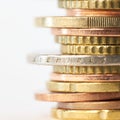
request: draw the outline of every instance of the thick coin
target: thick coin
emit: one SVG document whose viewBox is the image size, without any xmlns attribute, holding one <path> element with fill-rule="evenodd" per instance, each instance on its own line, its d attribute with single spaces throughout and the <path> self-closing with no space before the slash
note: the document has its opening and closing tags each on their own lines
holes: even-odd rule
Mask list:
<svg viewBox="0 0 120 120">
<path fill-rule="evenodd" d="M 120 75 L 118 74 L 103 74 L 105 75 L 100 74 L 86 75 L 78 75 L 66 74 L 62 74 L 52 73 L 50 77 L 51 80 L 53 81 L 57 81 L 66 82 L 64 81 L 69 82 L 119 82 L 120 80 Z"/>
<path fill-rule="evenodd" d="M 36 19 L 36 24 L 37 26 L 46 27 L 61 28 L 85 28 L 83 29 L 88 28 L 119 28 L 120 26 L 120 16 L 89 16 L 73 17 L 65 17 L 67 16 L 63 17 L 64 16 L 60 17 L 41 17 Z"/>
<path fill-rule="evenodd" d="M 78 82 L 79 83 L 75 82 L 62 82 L 50 81 L 49 83 L 48 81 L 47 87 L 49 91 L 54 92 L 66 92 L 64 93 L 69 92 L 70 94 L 70 92 L 74 93 L 78 92 L 76 93 L 81 92 L 85 92 L 89 93 L 92 92 L 90 93 L 95 92 L 120 92 L 120 82 L 114 82 L 116 83 L 111 82 L 107 83 L 109 82 L 103 83 L 95 83 L 91 82 L 93 83 L 90 83 L 86 82 L 88 83 Z"/>
<path fill-rule="evenodd" d="M 90 102 L 80 102 L 72 103 L 74 102 L 70 103 L 61 103 L 63 102 L 59 103 L 58 104 L 58 108 L 62 109 L 73 110 L 108 110 L 106 109 L 113 110 L 120 110 L 120 101 L 119 100 L 117 101 L 104 101 Z"/>
<path fill-rule="evenodd" d="M 39 93 L 35 95 L 36 100 L 40 101 L 55 102 L 82 102 L 89 101 L 87 102 L 93 101 L 108 100 L 116 100 L 120 99 L 120 92 L 111 92 L 113 93 L 108 92 L 106 93 Z"/>
<path fill-rule="evenodd" d="M 120 67 L 118 66 L 54 66 L 53 68 L 55 69 L 53 70 L 55 73 L 70 74 L 86 74 L 84 75 L 89 74 L 120 74 Z"/>
<path fill-rule="evenodd" d="M 55 65 L 53 66 L 57 65 L 61 66 L 65 65 L 74 66 L 101 66 L 102 63 L 102 66 L 120 66 L 120 55 L 113 55 L 101 56 L 103 55 L 99 56 L 101 55 L 96 56 L 94 55 L 95 56 L 85 55 L 76 55 L 78 56 L 74 55 L 46 55 L 48 54 L 44 55 L 42 54 L 40 55 L 30 56 L 29 59 L 30 62 L 34 64 L 43 65 Z"/>
<path fill-rule="evenodd" d="M 68 35 L 70 36 L 56 36 L 55 39 L 56 42 L 61 44 L 68 45 L 119 45 L 120 43 L 120 37 L 103 37 L 89 36 L 72 36 Z"/>
<path fill-rule="evenodd" d="M 70 16 L 120 16 L 120 11 L 118 10 L 95 10 L 91 9 L 93 10 L 89 9 L 90 10 L 86 9 L 67 9 L 67 15 Z"/>
<path fill-rule="evenodd" d="M 76 8 L 81 9 L 120 9 L 120 5 L 119 7 L 120 3 L 120 1 L 118 0 L 59 0 L 59 7 L 61 8 L 76 9 Z"/>
<path fill-rule="evenodd" d="M 61 45 L 61 50 L 62 54 L 73 55 L 119 55 L 120 53 L 120 45 Z"/>
<path fill-rule="evenodd" d="M 79 36 L 107 36 L 107 37 L 109 36 L 113 37 L 114 36 L 115 37 L 119 37 L 120 35 L 120 29 L 111 28 L 107 29 L 67 29 L 63 28 L 65 29 L 55 28 L 53 30 L 52 28 L 52 33 L 55 35 L 70 35 L 74 36 L 72 35 Z"/>
<path fill-rule="evenodd" d="M 120 110 L 70 110 L 56 109 L 52 109 L 52 116 L 54 119 L 65 120 L 120 120 Z"/>
</svg>

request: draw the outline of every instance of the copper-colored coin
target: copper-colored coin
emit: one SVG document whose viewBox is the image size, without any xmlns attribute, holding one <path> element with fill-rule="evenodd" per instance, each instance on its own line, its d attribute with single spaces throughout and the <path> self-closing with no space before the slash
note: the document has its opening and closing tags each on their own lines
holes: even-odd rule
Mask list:
<svg viewBox="0 0 120 120">
<path fill-rule="evenodd" d="M 108 110 L 106 109 L 112 110 L 116 110 L 120 109 L 120 101 L 98 101 L 96 102 L 83 102 L 69 103 L 58 103 L 58 108 L 62 109 L 77 110 Z"/>
<path fill-rule="evenodd" d="M 120 92 L 113 92 L 109 93 L 39 93 L 35 95 L 35 98 L 38 100 L 42 101 L 57 102 L 76 102 L 89 101 L 93 101 L 108 100 L 115 100 L 120 99 Z"/>
<path fill-rule="evenodd" d="M 67 9 L 67 15 L 70 16 L 120 16 L 120 11 L 118 10 L 94 10 L 90 9 L 92 10 L 77 9 Z"/>
<path fill-rule="evenodd" d="M 64 29 L 54 28 L 53 30 L 52 28 L 52 33 L 55 35 L 70 35 L 81 36 L 79 35 L 84 36 L 97 36 L 95 37 L 100 36 L 111 36 L 114 37 L 112 36 L 116 37 L 120 36 L 120 29 L 113 29 L 115 28 L 111 29 L 113 28 L 107 29 Z"/>
<path fill-rule="evenodd" d="M 64 81 L 69 82 L 116 82 L 120 81 L 120 75 L 118 74 L 107 74 L 101 75 L 103 74 L 99 75 L 101 74 L 86 75 L 80 75 L 66 74 L 62 74 L 52 73 L 50 79 L 53 81 L 61 81 L 66 82 Z"/>
</svg>

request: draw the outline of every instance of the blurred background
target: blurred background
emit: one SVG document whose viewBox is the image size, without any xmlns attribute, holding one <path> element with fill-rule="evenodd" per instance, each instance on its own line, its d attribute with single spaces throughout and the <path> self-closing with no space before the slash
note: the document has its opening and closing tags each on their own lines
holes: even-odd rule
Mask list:
<svg viewBox="0 0 120 120">
<path fill-rule="evenodd" d="M 59 53 L 59 45 L 54 43 L 54 37 L 51 33 L 50 29 L 40 28 L 36 28 L 34 21 L 35 17 L 44 16 L 59 16 L 65 14 L 64 10 L 58 9 L 57 4 L 57 0 L 0 0 L 0 119 L 3 120 L 41 120 L 41 116 L 45 116 L 49 115 L 51 107 L 54 107 L 54 103 L 49 103 L 39 102 L 34 99 L 34 95 L 36 92 L 45 91 L 46 88 L 45 83 L 49 80 L 49 76 L 53 67 L 32 65 L 27 63 L 27 55 L 31 53 Z"/>
</svg>

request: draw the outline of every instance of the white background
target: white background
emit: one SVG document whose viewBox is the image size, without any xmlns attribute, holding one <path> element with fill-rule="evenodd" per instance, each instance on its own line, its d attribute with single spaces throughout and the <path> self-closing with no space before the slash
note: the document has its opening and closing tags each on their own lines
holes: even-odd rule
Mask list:
<svg viewBox="0 0 120 120">
<path fill-rule="evenodd" d="M 57 0 L 0 0 L 0 119 L 3 120 L 41 120 L 41 115 L 49 114 L 50 108 L 54 105 L 50 103 L 39 102 L 35 101 L 34 96 L 35 93 L 45 89 L 45 84 L 48 79 L 49 81 L 49 75 L 52 70 L 52 67 L 31 65 L 27 63 L 26 56 L 30 53 L 37 52 L 41 53 L 43 52 L 48 53 L 55 52 L 59 53 L 59 45 L 54 43 L 54 38 L 50 31 L 50 29 L 36 28 L 34 22 L 35 17 L 44 16 L 52 16 L 65 15 L 64 10 L 57 8 Z"/>
</svg>

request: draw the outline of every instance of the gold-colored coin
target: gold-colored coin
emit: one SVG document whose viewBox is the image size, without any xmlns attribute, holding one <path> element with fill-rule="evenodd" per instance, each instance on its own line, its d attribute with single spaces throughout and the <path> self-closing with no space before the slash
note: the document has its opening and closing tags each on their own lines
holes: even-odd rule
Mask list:
<svg viewBox="0 0 120 120">
<path fill-rule="evenodd" d="M 59 0 L 59 7 L 62 8 L 70 8 L 75 9 L 73 8 L 78 9 L 76 8 L 81 9 L 79 8 L 84 9 L 120 9 L 120 0 Z"/>
<path fill-rule="evenodd" d="M 52 70 L 56 73 L 69 74 L 120 74 L 120 67 L 118 66 L 54 66 L 53 69 L 55 70 Z"/>
<path fill-rule="evenodd" d="M 69 17 L 64 16 L 66 17 L 61 16 L 63 17 L 41 17 L 36 19 L 36 24 L 37 26 L 46 27 L 61 28 L 119 28 L 120 26 L 120 16 L 88 16 L 72 17 L 69 16 Z"/>
<path fill-rule="evenodd" d="M 65 120 L 120 120 L 120 110 L 70 110 L 56 109 L 52 109 L 52 116 L 54 119 Z"/>
<path fill-rule="evenodd" d="M 61 44 L 70 45 L 119 45 L 120 43 L 120 37 L 96 37 L 92 36 L 94 37 L 90 36 L 89 37 L 87 36 L 82 36 L 84 37 L 78 36 L 56 36 L 55 39 L 56 42 Z"/>
<path fill-rule="evenodd" d="M 51 81 L 49 82 L 48 83 L 48 90 L 52 92 L 66 92 L 64 93 L 69 92 L 69 93 L 73 92 L 71 93 L 82 92 L 88 93 L 92 92 L 90 93 L 97 92 L 120 92 L 120 82 L 112 83 L 114 82 L 110 83 L 111 82 L 107 83 L 109 82 L 105 83 L 87 83 L 83 82 L 85 83 L 80 82 L 82 83 L 78 82 L 79 83 L 75 82 L 59 82 Z"/>
<path fill-rule="evenodd" d="M 62 54 L 66 54 L 77 55 L 119 55 L 120 53 L 120 46 L 118 45 L 110 45 L 112 46 L 108 45 L 63 45 L 62 44 L 61 49 Z"/>
</svg>

